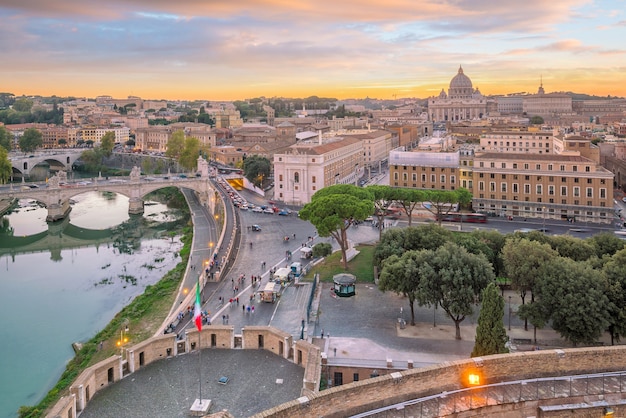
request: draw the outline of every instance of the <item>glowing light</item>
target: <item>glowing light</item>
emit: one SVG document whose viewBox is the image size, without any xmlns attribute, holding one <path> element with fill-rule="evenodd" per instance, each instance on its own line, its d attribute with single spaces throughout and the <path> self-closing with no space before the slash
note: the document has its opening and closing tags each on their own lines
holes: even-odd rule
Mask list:
<svg viewBox="0 0 626 418">
<path fill-rule="evenodd" d="M 475 373 L 470 373 L 468 377 L 468 383 L 473 386 L 480 385 L 481 382 L 480 375 L 479 375 Z"/>
<path fill-rule="evenodd" d="M 188 289 L 186 288 L 183 289 L 183 294 L 187 295 L 186 294 L 188 293 Z"/>
</svg>

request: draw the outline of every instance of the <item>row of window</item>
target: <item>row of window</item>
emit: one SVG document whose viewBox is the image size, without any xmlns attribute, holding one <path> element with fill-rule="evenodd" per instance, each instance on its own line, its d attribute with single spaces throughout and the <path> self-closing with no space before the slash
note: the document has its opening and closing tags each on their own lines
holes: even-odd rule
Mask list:
<svg viewBox="0 0 626 418">
<path fill-rule="evenodd" d="M 494 194 L 487 196 L 483 193 L 479 193 L 477 198 L 483 199 L 487 198 L 489 199 L 496 200 L 496 199 L 504 201 L 509 200 L 507 196 L 503 195 L 499 198 Z M 576 199 L 570 202 L 567 201 L 567 199 L 562 199 L 560 204 L 565 205 L 570 205 L 568 204 L 577 205 L 581 205 L 581 201 Z M 544 203 L 542 197 L 537 197 L 532 200 L 527 196 L 522 200 L 526 202 L 531 202 Z M 555 204 L 556 202 L 554 198 L 549 198 L 545 203 Z M 593 201 L 586 201 L 586 206 L 594 206 Z M 600 207 L 607 207 L 606 202 L 602 201 L 599 204 Z M 512 200 L 516 201 L 520 200 L 518 196 L 514 195 Z"/>
<path fill-rule="evenodd" d="M 521 147 L 529 148 L 529 142 L 525 142 L 525 146 L 520 140 L 519 145 Z M 532 141 L 532 147 L 536 149 L 536 143 Z M 512 142 L 512 146 L 515 147 L 517 146 L 517 142 L 513 141 L 515 142 Z M 549 148 L 550 144 L 551 143 L 545 143 L 545 148 Z M 504 142 L 500 140 L 499 146 L 504 146 Z M 494 141 L 493 146 L 498 146 L 498 141 Z M 506 145 L 507 147 L 511 146 L 509 141 L 506 141 Z M 492 145 L 491 141 L 487 141 L 487 145 Z M 541 148 L 541 143 L 539 145 Z"/>
<path fill-rule="evenodd" d="M 409 181 L 409 173 L 402 173 L 402 181 Z M 430 174 L 430 182 L 435 184 L 437 175 L 435 174 Z M 456 176 L 451 174 L 450 179 L 450 184 L 456 184 Z M 446 183 L 447 175 L 440 175 L 440 183 Z M 417 173 L 411 173 L 411 181 L 416 182 L 418 177 L 417 178 Z M 397 182 L 400 178 L 399 173 L 394 171 L 393 178 Z M 421 174 L 421 182 L 424 183 L 427 181 L 427 174 Z"/>
<path fill-rule="evenodd" d="M 462 171 L 462 176 L 467 177 L 471 177 L 471 172 Z M 515 174 L 514 175 L 510 175 L 513 180 L 517 180 L 522 176 Z M 555 176 L 548 176 L 547 178 L 549 182 L 555 182 Z M 525 181 L 531 181 L 531 175 L 523 175 Z M 568 183 L 568 177 L 561 177 L 561 183 Z M 593 184 L 594 178 L 587 178 L 586 181 L 587 184 Z M 536 176 L 535 181 L 539 182 L 543 181 L 543 176 Z M 497 178 L 495 173 L 489 173 L 489 178 L 493 179 Z M 576 177 L 573 179 L 575 184 L 580 182 L 580 178 Z M 501 179 L 506 180 L 508 175 L 506 174 L 501 174 Z M 479 173 L 479 178 L 486 178 L 485 173 Z M 600 184 L 606 184 L 606 179 L 602 178 L 600 180 Z"/>
<path fill-rule="evenodd" d="M 533 166 L 532 170 L 542 170 L 543 165 L 538 163 Z M 525 163 L 521 164 L 524 170 L 530 170 L 531 164 Z M 554 164 L 547 164 L 547 171 L 554 171 Z M 507 169 L 507 162 L 500 162 L 500 168 Z M 578 172 L 578 165 L 573 165 L 570 169 L 574 172 Z M 519 169 L 520 164 L 516 163 L 512 163 L 512 169 Z M 566 165 L 562 164 L 559 167 L 559 171 L 566 171 Z M 585 165 L 584 172 L 591 172 L 591 166 Z M 496 168 L 496 162 L 490 162 L 489 165 L 490 168 Z M 479 163 L 479 167 L 484 168 L 485 166 L 485 162 L 481 161 Z"/>
<path fill-rule="evenodd" d="M 533 192 L 537 195 L 542 195 L 544 191 L 544 185 L 540 184 L 536 184 Z M 551 196 L 556 195 L 556 185 L 547 185 L 547 194 Z M 574 186 L 572 189 L 572 196 L 577 197 L 581 196 L 581 186 Z M 593 198 L 594 187 L 585 187 L 585 196 L 588 198 Z M 531 194 L 532 189 L 531 184 L 523 184 L 523 194 Z M 599 188 L 599 195 L 602 200 L 607 198 L 607 188 Z M 500 185 L 500 192 L 505 193 L 509 190 L 509 183 L 503 182 Z M 518 193 L 521 191 L 518 183 L 510 184 L 512 193 Z M 568 186 L 560 186 L 560 196 L 568 196 Z M 488 182 L 489 192 L 496 192 L 496 182 Z M 486 186 L 485 182 L 481 181 L 478 184 L 478 191 L 486 191 Z"/>
</svg>

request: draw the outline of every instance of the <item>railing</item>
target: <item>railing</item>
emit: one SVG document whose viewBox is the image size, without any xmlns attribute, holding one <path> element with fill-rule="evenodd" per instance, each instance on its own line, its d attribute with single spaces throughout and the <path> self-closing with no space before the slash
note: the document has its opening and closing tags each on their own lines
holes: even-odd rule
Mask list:
<svg viewBox="0 0 626 418">
<path fill-rule="evenodd" d="M 449 415 L 483 407 L 531 401 L 537 401 L 549 399 L 604 395 L 614 393 L 623 393 L 626 389 L 626 371 L 617 372 L 543 378 L 514 381 L 457 390 L 408 401 L 392 405 L 355 415 L 351 418 L 372 417 L 402 417 L 407 416 L 423 418 L 431 418 Z"/>
</svg>

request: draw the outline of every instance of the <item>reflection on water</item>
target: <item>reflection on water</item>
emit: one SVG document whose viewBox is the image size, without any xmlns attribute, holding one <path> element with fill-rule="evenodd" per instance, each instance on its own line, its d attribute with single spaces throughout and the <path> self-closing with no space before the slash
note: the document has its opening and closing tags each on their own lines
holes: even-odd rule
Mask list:
<svg viewBox="0 0 626 418">
<path fill-rule="evenodd" d="M 175 215 L 164 205 L 158 203 L 147 205 L 145 216 L 128 216 L 128 199 L 120 195 L 104 196 L 96 191 L 77 196 L 69 219 L 52 224 L 45 223 L 46 209 L 27 201 L 0 222 L 0 325 L 5 334 L 0 349 L 2 364 L 0 375 L 0 418 L 15 417 L 19 405 L 31 405 L 37 403 L 57 381 L 67 362 L 73 355 L 70 343 L 89 339 L 109 322 L 111 318 L 149 285 L 157 281 L 179 261 L 180 240 L 167 237 L 168 223 L 155 223 L 154 219 L 174 219 Z"/>
</svg>

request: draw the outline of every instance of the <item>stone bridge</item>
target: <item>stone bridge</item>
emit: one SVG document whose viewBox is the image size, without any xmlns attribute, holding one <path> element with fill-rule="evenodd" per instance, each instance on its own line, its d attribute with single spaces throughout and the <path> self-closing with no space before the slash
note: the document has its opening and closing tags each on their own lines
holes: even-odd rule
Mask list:
<svg viewBox="0 0 626 418">
<path fill-rule="evenodd" d="M 60 172 L 49 180 L 45 188 L 32 188 L 24 187 L 0 191 L 0 200 L 25 199 L 32 199 L 43 203 L 48 211 L 46 222 L 54 222 L 65 218 L 71 209 L 70 199 L 79 194 L 91 191 L 99 191 L 119 193 L 129 198 L 129 214 L 142 214 L 144 210 L 144 202 L 143 197 L 151 192 L 166 187 L 188 188 L 198 193 L 199 201 L 213 213 L 217 199 L 216 192 L 209 179 L 209 166 L 205 159 L 198 158 L 198 171 L 201 175 L 184 178 L 171 176 L 160 178 L 141 176 L 139 167 L 134 167 L 129 177 L 118 177 L 107 179 L 101 177 L 95 178 L 93 182 L 77 181 L 69 182 L 65 171 Z"/>
<path fill-rule="evenodd" d="M 17 157 L 15 156 L 11 158 L 11 162 L 14 174 L 19 174 L 23 177 L 28 177 L 33 167 L 44 162 L 56 162 L 62 165 L 66 171 L 71 171 L 74 162 L 80 158 L 82 154 L 82 151 L 76 150 L 68 150 L 64 152 L 60 152 L 57 150 L 51 153 L 46 152 L 42 153 L 37 153 L 29 156 Z M 15 177 L 20 177 L 16 175 Z"/>
</svg>

